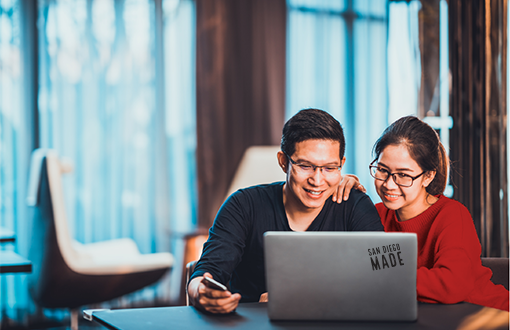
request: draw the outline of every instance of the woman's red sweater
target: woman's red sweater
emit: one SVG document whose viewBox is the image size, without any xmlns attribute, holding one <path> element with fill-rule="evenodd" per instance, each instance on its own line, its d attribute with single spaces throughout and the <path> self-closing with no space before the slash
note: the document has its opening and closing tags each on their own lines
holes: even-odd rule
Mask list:
<svg viewBox="0 0 510 330">
<path fill-rule="evenodd" d="M 481 253 L 481 247 L 471 215 L 465 206 L 440 194 L 439 200 L 422 213 L 414 218 L 401 222 L 397 220 L 395 211 L 387 209 L 383 203 L 378 203 L 376 207 L 386 232 L 409 232 L 416 233 L 418 242 L 417 296 L 419 301 L 430 303 L 438 303 L 451 304 L 465 301 L 471 303 L 509 311 L 509 292 L 501 285 L 496 285 L 491 282 L 492 272 L 489 268 L 482 266 L 480 257 Z"/>
</svg>

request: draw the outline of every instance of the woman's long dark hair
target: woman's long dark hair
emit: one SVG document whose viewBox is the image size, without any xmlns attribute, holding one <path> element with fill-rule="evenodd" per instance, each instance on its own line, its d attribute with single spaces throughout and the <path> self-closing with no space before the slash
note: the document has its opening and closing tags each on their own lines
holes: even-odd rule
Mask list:
<svg viewBox="0 0 510 330">
<path fill-rule="evenodd" d="M 374 146 L 373 153 L 378 160 L 381 153 L 388 145 L 405 145 L 410 155 L 417 163 L 423 171 L 435 171 L 436 173 L 433 180 L 426 189 L 429 194 L 434 195 L 442 194 L 446 186 L 449 166 L 449 159 L 436 131 L 430 126 L 418 118 L 413 116 L 407 116 L 399 119 L 390 125 L 383 133 Z"/>
</svg>

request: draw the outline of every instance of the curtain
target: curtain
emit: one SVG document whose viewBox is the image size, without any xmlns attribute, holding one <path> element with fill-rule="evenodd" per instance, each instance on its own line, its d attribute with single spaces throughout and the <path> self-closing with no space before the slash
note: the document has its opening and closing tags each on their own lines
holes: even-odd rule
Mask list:
<svg viewBox="0 0 510 330">
<path fill-rule="evenodd" d="M 28 252 L 30 232 L 27 219 L 30 215 L 24 206 L 29 157 L 32 149 L 38 146 L 56 149 L 61 157 L 74 164 L 74 172 L 63 179 L 67 216 L 73 237 L 82 244 L 127 236 L 134 239 L 142 253 L 168 251 L 179 254 L 174 232 L 189 231 L 196 221 L 195 138 L 194 28 L 195 12 L 193 1 L 130 0 L 118 1 L 109 0 L 67 1 L 41 0 L 30 7 L 34 12 L 19 12 L 18 8 L 30 2 L 14 1 L 11 10 L 4 2 L 0 3 L 0 29 L 12 24 L 12 30 L 0 32 L 0 37 L 11 34 L 7 40 L 1 39 L 0 94 L 0 150 L 1 196 L 9 196 L 8 203 L 0 203 L 0 224 L 16 231 L 18 235 L 17 249 Z M 173 277 L 180 279 L 180 274 L 171 273 L 158 284 L 112 303 L 122 306 L 163 303 L 168 305 L 177 291 Z M 31 310 L 23 275 L 11 275 L 18 286 L 8 285 L 7 296 L 2 290 L 2 298 L 7 297 L 9 307 L 27 311 Z M 33 65 L 17 58 L 27 52 L 38 58 L 39 68 L 29 79 L 39 89 L 36 98 L 31 94 L 36 88 L 26 89 L 16 72 L 30 72 Z M 21 37 L 16 29 L 27 30 L 23 22 L 31 23 L 35 29 L 37 22 L 39 45 L 34 37 L 29 44 L 20 46 Z M 35 108 L 35 99 L 39 109 L 26 116 L 18 109 Z M 32 100 L 32 106 L 20 104 L 20 100 Z"/>
<path fill-rule="evenodd" d="M 421 67 L 419 43 L 419 32 L 418 13 L 421 8 L 421 2 L 417 1 L 413 1 L 409 3 L 403 2 L 391 2 L 389 6 L 388 59 L 388 94 L 389 98 L 388 121 L 390 123 L 405 115 L 418 115 L 418 94 L 420 90 L 421 80 Z"/>
<path fill-rule="evenodd" d="M 199 204 L 199 225 L 208 229 L 225 197 L 228 187 L 240 160 L 246 148 L 252 145 L 272 145 L 279 144 L 284 120 L 285 98 L 285 52 L 286 6 L 284 0 L 239 1 L 233 0 L 197 0 L 197 165 Z"/>
<path fill-rule="evenodd" d="M 19 1 L 0 1 L 0 226 L 14 231 L 17 240 L 13 243 L 1 244 L 0 249 L 13 250 L 26 258 L 28 254 L 28 245 L 29 229 L 26 225 L 31 214 L 25 203 L 27 187 L 30 152 L 36 142 L 33 130 L 33 124 L 35 100 L 34 96 L 35 88 L 33 73 L 36 66 L 34 47 L 32 43 L 35 26 L 35 19 L 30 22 L 23 18 L 33 15 L 31 3 Z M 2 325 L 9 324 L 9 320 L 18 319 L 19 307 L 27 306 L 28 302 L 25 283 L 26 274 L 1 274 L 0 279 L 0 305 Z"/>
<path fill-rule="evenodd" d="M 389 7 L 388 68 L 389 106 L 389 124 L 406 115 L 415 115 L 422 119 L 438 131 L 440 138 L 448 154 L 450 148 L 449 137 L 453 122 L 449 114 L 449 78 L 448 51 L 448 5 L 446 0 L 434 1 L 415 1 L 410 2 L 400 1 L 391 1 Z M 444 192 L 444 196 L 453 197 L 453 187 L 448 183 Z"/>
<path fill-rule="evenodd" d="M 451 90 L 450 113 L 454 120 L 454 124 L 450 134 L 452 167 L 451 176 L 454 188 L 454 198 L 463 203 L 470 211 L 482 246 L 482 257 L 508 257 L 509 250 L 508 229 L 508 204 L 507 123 L 507 76 L 507 1 L 479 2 L 465 2 L 457 0 L 449 2 L 449 41 L 451 73 Z"/>
<path fill-rule="evenodd" d="M 303 108 L 313 107 L 328 111 L 342 124 L 346 138 L 346 162 L 342 172 L 357 175 L 365 186 L 368 194 L 374 202 L 380 200 L 371 183 L 373 181 L 368 170 L 368 166 L 372 159 L 371 151 L 374 143 L 388 123 L 387 53 L 388 15 L 388 1 L 333 1 L 289 0 L 287 71 L 287 98 L 286 118 L 290 117 Z"/>
</svg>

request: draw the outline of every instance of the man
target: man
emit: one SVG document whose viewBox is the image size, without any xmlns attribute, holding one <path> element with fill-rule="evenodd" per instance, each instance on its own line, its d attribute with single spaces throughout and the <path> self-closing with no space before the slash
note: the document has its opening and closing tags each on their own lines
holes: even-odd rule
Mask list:
<svg viewBox="0 0 510 330">
<path fill-rule="evenodd" d="M 209 240 L 204 244 L 203 253 L 191 278 L 188 289 L 192 304 L 198 308 L 215 313 L 228 313 L 234 310 L 240 301 L 247 302 L 267 298 L 266 290 L 263 250 L 263 234 L 267 231 L 382 231 L 383 227 L 376 209 L 368 196 L 358 191 L 352 191 L 349 199 L 339 204 L 335 203 L 330 196 L 336 191 L 342 178 L 341 169 L 345 162 L 345 141 L 342 128 L 339 122 L 326 112 L 315 109 L 305 109 L 296 114 L 284 125 L 280 150 L 277 155 L 279 165 L 286 174 L 286 181 L 255 186 L 239 190 L 230 196 L 220 209 L 210 230 Z M 224 284 L 229 283 L 231 291 L 215 290 L 203 277 L 211 277 Z"/>
</svg>

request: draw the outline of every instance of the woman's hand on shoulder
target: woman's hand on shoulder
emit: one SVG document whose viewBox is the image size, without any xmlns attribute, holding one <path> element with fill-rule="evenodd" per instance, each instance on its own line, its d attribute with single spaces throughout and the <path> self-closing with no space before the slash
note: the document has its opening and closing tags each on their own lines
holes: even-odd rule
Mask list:
<svg viewBox="0 0 510 330">
<path fill-rule="evenodd" d="M 366 194 L 366 188 L 359 182 L 359 178 L 357 176 L 350 174 L 344 175 L 332 197 L 333 201 L 339 204 L 343 201 L 348 200 L 351 190 L 354 189 L 358 190 Z"/>
</svg>

